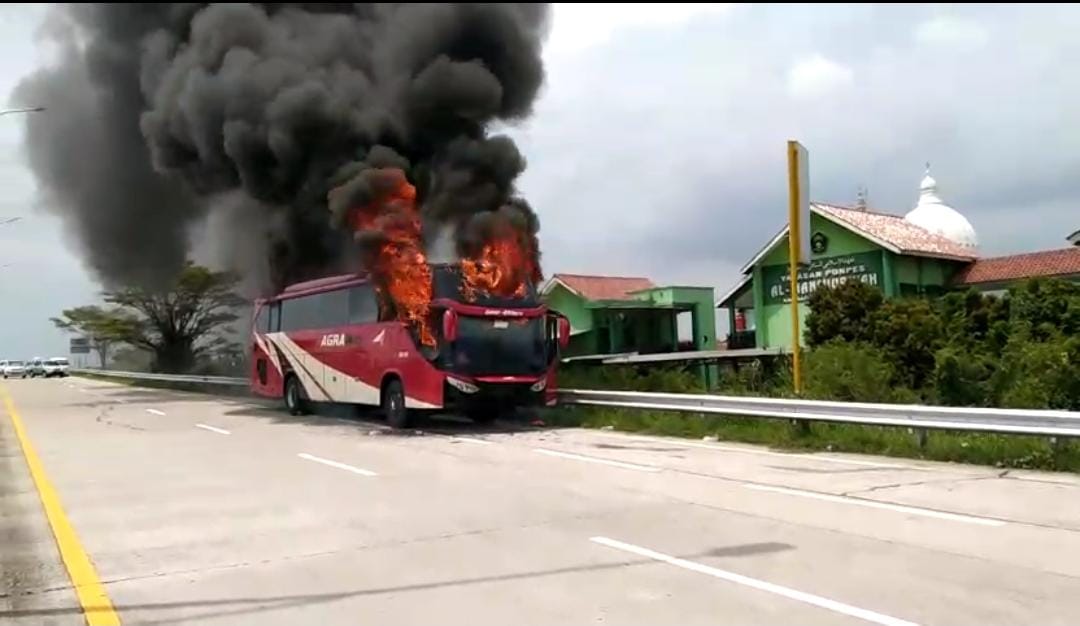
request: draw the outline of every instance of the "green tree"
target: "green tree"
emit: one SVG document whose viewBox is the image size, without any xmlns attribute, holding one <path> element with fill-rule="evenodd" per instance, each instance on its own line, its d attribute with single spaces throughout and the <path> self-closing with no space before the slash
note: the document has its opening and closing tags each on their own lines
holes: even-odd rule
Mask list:
<svg viewBox="0 0 1080 626">
<path fill-rule="evenodd" d="M 855 280 L 850 280 L 834 287 L 820 287 L 809 297 L 808 304 L 810 309 L 806 319 L 805 339 L 808 346 L 814 347 L 836 340 L 848 342 L 869 341 L 873 335 L 871 324 L 874 314 L 883 304 L 883 296 L 880 290 Z"/>
<path fill-rule="evenodd" d="M 1027 333 L 1033 341 L 1043 341 L 1059 333 L 1067 337 L 1071 337 L 1080 334 L 1080 285 L 1057 279 L 1034 279 L 1010 290 L 1011 334 Z"/>
<path fill-rule="evenodd" d="M 895 383 L 916 390 L 921 389 L 934 369 L 936 352 L 943 346 L 943 329 L 940 317 L 928 301 L 921 298 L 889 300 L 875 312 L 870 322 L 873 335 L 873 344 L 882 349 L 895 371 Z"/>
<path fill-rule="evenodd" d="M 999 354 L 1007 342 L 1009 333 L 1010 300 L 982 294 L 974 290 L 963 292 L 955 292 L 947 294 L 938 302 L 938 309 L 941 316 L 945 341 L 951 346 L 965 350 Z"/>
<path fill-rule="evenodd" d="M 119 306 L 133 321 L 122 338 L 124 342 L 153 354 L 151 367 L 153 371 L 174 373 L 191 371 L 199 357 L 221 350 L 226 341 L 222 336 L 230 331 L 228 325 L 238 319 L 238 310 L 247 303 L 234 292 L 238 280 L 235 275 L 225 272 L 216 272 L 189 262 L 167 289 L 149 290 L 136 287 L 128 287 L 104 293 L 105 302 Z"/>
<path fill-rule="evenodd" d="M 60 329 L 89 338 L 92 349 L 96 350 L 103 368 L 108 367 L 109 357 L 113 347 L 130 335 L 137 322 L 133 317 L 118 309 L 107 309 L 94 305 L 88 305 L 64 310 L 59 317 L 50 318 L 51 322 Z"/>
</svg>

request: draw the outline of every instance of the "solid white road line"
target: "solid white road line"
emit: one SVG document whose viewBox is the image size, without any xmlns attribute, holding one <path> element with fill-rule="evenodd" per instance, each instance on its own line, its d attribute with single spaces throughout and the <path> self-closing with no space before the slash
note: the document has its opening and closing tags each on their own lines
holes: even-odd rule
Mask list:
<svg viewBox="0 0 1080 626">
<path fill-rule="evenodd" d="M 451 440 L 480 445 L 493 445 L 494 442 L 486 440 L 476 438 L 455 436 L 450 436 Z"/>
<path fill-rule="evenodd" d="M 194 425 L 199 428 L 220 434 L 225 435 L 229 435 L 232 433 L 230 431 L 223 429 L 199 423 Z"/>
<path fill-rule="evenodd" d="M 613 434 L 603 433 L 606 437 L 661 443 L 679 446 L 708 449 L 719 451 L 791 458 L 801 458 L 819 461 L 860 466 L 884 468 L 922 470 L 927 468 L 901 464 L 875 462 L 831 457 L 815 454 L 793 453 L 787 453 L 741 447 L 720 445 L 679 440 L 640 436 Z"/>
<path fill-rule="evenodd" d="M 743 486 L 751 489 L 845 504 L 874 508 L 958 522 L 995 527 L 1005 526 L 1006 522 L 994 519 L 977 517 L 922 508 L 849 497 L 775 486 L 752 484 L 747 484 Z"/>
<path fill-rule="evenodd" d="M 636 464 L 569 453 L 541 448 L 534 448 L 535 452 L 547 455 L 586 462 L 606 465 L 639 471 L 650 472 L 660 472 L 664 468 Z"/>
<path fill-rule="evenodd" d="M 598 536 L 590 538 L 592 542 L 619 550 L 627 552 L 748 587 L 774 594 L 831 611 L 885 626 L 918 626 L 914 623 L 812 594 L 687 560 L 657 552 L 649 549 L 605 537 Z"/>
<path fill-rule="evenodd" d="M 372 477 L 377 476 L 375 472 L 334 461 L 322 458 L 305 453 L 299 453 L 298 456 L 303 459 L 323 464 L 332 467 L 352 472 L 360 475 Z"/>
<path fill-rule="evenodd" d="M 146 409 L 146 412 L 157 415 L 161 416 L 165 416 L 167 414 L 164 412 L 159 410 L 153 409 Z"/>
</svg>

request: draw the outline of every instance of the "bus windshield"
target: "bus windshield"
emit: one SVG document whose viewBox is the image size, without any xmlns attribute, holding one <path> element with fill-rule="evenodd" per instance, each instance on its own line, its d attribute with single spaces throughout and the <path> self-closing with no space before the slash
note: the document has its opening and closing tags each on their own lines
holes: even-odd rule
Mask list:
<svg viewBox="0 0 1080 626">
<path fill-rule="evenodd" d="M 456 341 L 449 347 L 450 369 L 461 374 L 474 375 L 523 375 L 534 376 L 542 374 L 547 367 L 545 333 L 545 318 L 539 317 L 506 319 L 458 316 L 458 335 Z"/>
</svg>

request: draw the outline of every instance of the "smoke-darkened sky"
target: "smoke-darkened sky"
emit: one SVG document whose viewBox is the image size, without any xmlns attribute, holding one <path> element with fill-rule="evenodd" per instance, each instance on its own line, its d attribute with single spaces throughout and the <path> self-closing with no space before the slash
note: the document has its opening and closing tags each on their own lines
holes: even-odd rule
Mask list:
<svg viewBox="0 0 1080 626">
<path fill-rule="evenodd" d="M 724 8 L 678 5 L 624 7 L 617 12 L 589 5 L 556 5 L 545 58 L 547 79 L 528 122 L 508 129 L 529 165 L 517 183 L 540 217 L 545 271 L 645 274 L 662 283 L 701 283 L 727 289 L 740 266 L 783 224 L 784 140 L 797 137 L 810 149 L 813 198 L 851 203 L 859 185 L 867 186 L 873 207 L 902 214 L 914 205 L 925 161 L 930 161 L 944 199 L 971 219 L 987 255 L 1065 246 L 1064 237 L 1080 226 L 1079 129 L 1073 122 L 1080 103 L 1080 79 L 1073 70 L 1080 54 L 1074 42 L 1080 19 L 1076 7 L 924 6 L 833 6 L 826 9 L 758 6 Z M 0 116 L 0 143 L 6 150 L 0 169 L 7 193 L 0 212 L 28 215 L 22 222 L 0 228 L 0 265 L 16 263 L 0 270 L 0 353 L 14 358 L 61 351 L 66 343 L 46 322 L 58 309 L 88 302 L 96 288 L 70 237 L 64 239 L 59 221 L 32 206 L 41 202 L 21 149 L 22 119 Z M 0 90 L 7 91 L 45 60 L 31 37 L 44 12 L 38 6 L 0 9 Z M 66 140 L 77 142 L 92 128 L 76 128 Z M 244 219 L 243 211 L 217 217 L 223 221 Z"/>
</svg>

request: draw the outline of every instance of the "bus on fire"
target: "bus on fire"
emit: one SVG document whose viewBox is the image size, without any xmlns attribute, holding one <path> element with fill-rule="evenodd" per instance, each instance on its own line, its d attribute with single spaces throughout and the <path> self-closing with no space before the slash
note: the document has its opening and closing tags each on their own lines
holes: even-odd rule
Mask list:
<svg viewBox="0 0 1080 626">
<path fill-rule="evenodd" d="M 463 301 L 459 268 L 451 265 L 432 265 L 432 298 L 427 319 L 434 342 L 421 342 L 416 324 L 402 322 L 369 279 L 360 275 L 344 275 L 294 284 L 272 298 L 257 301 L 253 331 L 251 386 L 256 395 L 282 399 L 292 414 L 307 412 L 311 401 L 379 406 L 391 427 L 407 427 L 415 410 L 457 410 L 477 421 L 488 422 L 519 406 L 553 405 L 556 400 L 556 372 L 559 353 L 569 340 L 569 320 L 542 305 L 531 282 L 523 294 L 508 298 L 474 295 L 469 302 Z"/>
</svg>

